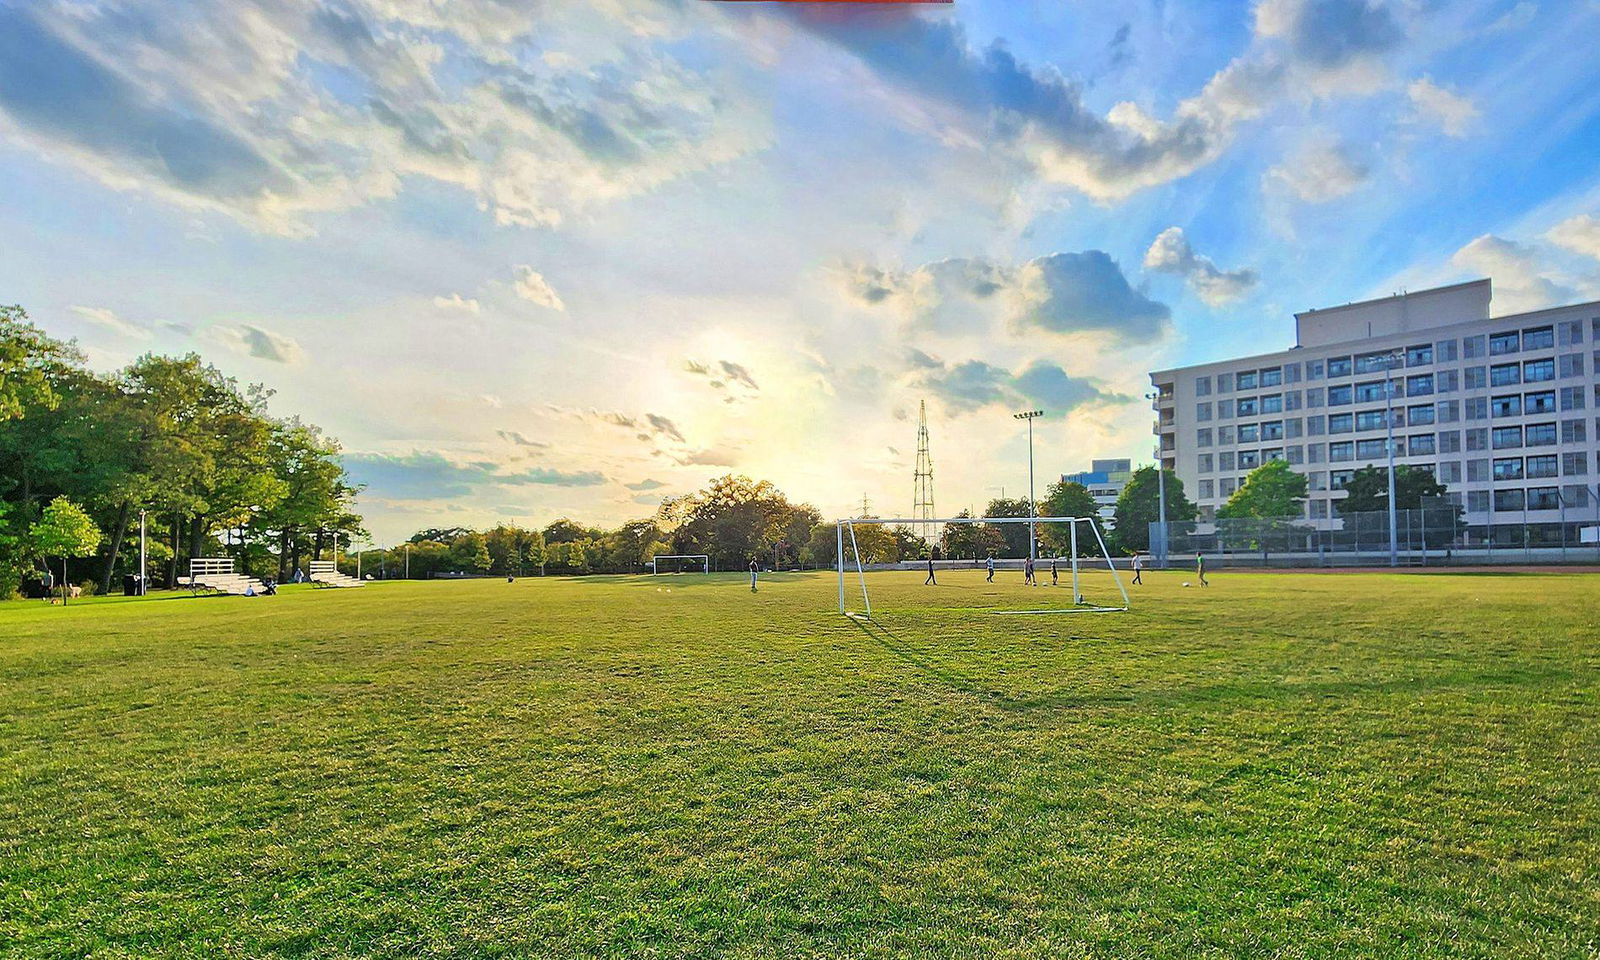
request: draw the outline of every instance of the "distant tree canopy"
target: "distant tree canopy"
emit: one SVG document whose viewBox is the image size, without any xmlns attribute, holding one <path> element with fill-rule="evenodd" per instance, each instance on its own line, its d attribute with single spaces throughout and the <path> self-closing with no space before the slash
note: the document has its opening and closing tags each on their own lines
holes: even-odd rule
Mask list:
<svg viewBox="0 0 1600 960">
<path fill-rule="evenodd" d="M 1388 473 L 1386 467 L 1368 466 L 1357 470 L 1345 485 L 1346 497 L 1336 502 L 1336 508 L 1341 514 L 1388 511 Z M 1398 465 L 1395 472 L 1396 510 L 1411 510 L 1420 508 L 1424 498 L 1444 496 L 1447 488 L 1429 471 L 1407 465 Z"/>
<path fill-rule="evenodd" d="M 1086 486 L 1075 481 L 1058 481 L 1049 487 L 1046 498 L 1041 504 L 1040 511 L 1043 515 L 1054 516 L 1095 518 L 1097 524 L 1099 506 Z M 1070 551 L 1072 540 L 1071 524 L 1044 524 L 1041 528 L 1041 538 L 1050 552 L 1061 553 Z M 1078 551 L 1080 556 L 1100 555 L 1099 544 L 1085 525 L 1080 524 L 1078 532 Z"/>
<path fill-rule="evenodd" d="M 111 375 L 90 371 L 76 346 L 53 339 L 30 322 L 21 307 L 0 307 L 0 505 L 0 597 L 43 563 L 44 551 L 29 531 L 45 517 L 46 505 L 61 497 L 77 506 L 104 535 L 88 550 L 98 587 L 107 588 L 116 572 L 137 573 L 137 546 L 130 537 L 141 510 L 147 511 L 153 542 L 149 560 L 165 566 L 160 579 L 174 583 L 189 556 L 232 556 L 251 573 L 285 575 L 304 555 L 325 550 L 336 537 L 362 536 L 361 521 L 350 506 L 355 492 L 338 459 L 338 445 L 311 425 L 266 414 L 269 391 L 258 385 L 242 386 L 193 354 L 181 357 L 146 355 Z"/>
<path fill-rule="evenodd" d="M 1297 517 L 1301 515 L 1308 492 L 1308 481 L 1305 476 L 1292 470 L 1285 460 L 1272 460 L 1254 469 L 1225 504 L 1217 512 L 1217 516 L 1224 519 Z"/>
<path fill-rule="evenodd" d="M 1112 537 L 1114 549 L 1128 554 L 1149 550 L 1149 525 L 1160 520 L 1159 504 L 1160 484 L 1156 467 L 1148 464 L 1136 470 L 1119 496 L 1115 509 Z M 1176 534 L 1192 528 L 1192 522 L 1198 514 L 1197 506 L 1185 496 L 1183 483 L 1172 471 L 1163 471 L 1166 497 L 1166 515 Z"/>
</svg>

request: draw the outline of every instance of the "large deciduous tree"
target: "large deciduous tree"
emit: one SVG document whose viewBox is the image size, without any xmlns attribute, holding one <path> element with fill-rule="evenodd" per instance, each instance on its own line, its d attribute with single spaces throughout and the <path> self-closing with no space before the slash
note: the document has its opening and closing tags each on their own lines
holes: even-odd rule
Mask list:
<svg viewBox="0 0 1600 960">
<path fill-rule="evenodd" d="M 1160 519 L 1159 500 L 1160 482 L 1155 465 L 1148 465 L 1136 469 L 1120 494 L 1115 508 L 1112 538 L 1117 549 L 1125 553 L 1143 552 L 1149 550 L 1149 526 Z M 1198 512 L 1197 507 L 1187 497 L 1181 480 L 1171 471 L 1163 471 L 1166 500 L 1166 515 L 1174 533 L 1182 533 L 1192 529 L 1192 523 Z"/>
<path fill-rule="evenodd" d="M 1305 476 L 1292 470 L 1286 461 L 1273 460 L 1254 469 L 1225 504 L 1216 513 L 1221 519 L 1300 517 L 1308 494 L 1308 482 Z"/>
</svg>

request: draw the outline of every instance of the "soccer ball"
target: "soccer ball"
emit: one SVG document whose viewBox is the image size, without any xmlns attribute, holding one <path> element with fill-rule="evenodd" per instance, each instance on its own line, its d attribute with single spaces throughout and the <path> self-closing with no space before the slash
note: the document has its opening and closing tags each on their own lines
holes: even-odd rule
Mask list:
<svg viewBox="0 0 1600 960">
<path fill-rule="evenodd" d="M 1182 586 L 1186 588 L 1191 586 L 1192 584 L 1189 582 L 1184 582 L 1183 581 Z"/>
</svg>

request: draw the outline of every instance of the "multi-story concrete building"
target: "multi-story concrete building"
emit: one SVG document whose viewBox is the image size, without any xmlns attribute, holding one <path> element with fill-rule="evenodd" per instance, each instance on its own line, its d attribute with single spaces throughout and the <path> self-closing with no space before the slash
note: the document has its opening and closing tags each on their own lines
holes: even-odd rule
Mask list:
<svg viewBox="0 0 1600 960">
<path fill-rule="evenodd" d="M 1060 476 L 1063 482 L 1076 482 L 1086 487 L 1095 500 L 1100 518 L 1108 522 L 1112 519 L 1118 497 L 1133 475 L 1131 459 L 1092 459 L 1090 470 Z"/>
<path fill-rule="evenodd" d="M 1306 517 L 1324 527 L 1337 523 L 1341 487 L 1358 467 L 1387 464 L 1388 407 L 1392 410 L 1396 462 L 1431 470 L 1447 487 L 1469 527 L 1527 523 L 1561 536 L 1561 524 L 1593 526 L 1600 505 L 1595 484 L 1600 477 L 1600 301 L 1491 317 L 1491 286 L 1488 279 L 1296 314 L 1297 344 L 1289 350 L 1152 373 L 1160 452 L 1165 466 L 1175 472 L 1208 521 L 1253 468 L 1279 457 L 1310 479 Z"/>
</svg>

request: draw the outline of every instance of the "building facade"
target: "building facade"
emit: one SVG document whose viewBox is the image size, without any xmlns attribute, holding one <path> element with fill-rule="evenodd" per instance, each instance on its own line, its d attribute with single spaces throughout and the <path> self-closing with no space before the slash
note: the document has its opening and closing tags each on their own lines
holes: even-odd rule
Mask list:
<svg viewBox="0 0 1600 960">
<path fill-rule="evenodd" d="M 1600 380 L 1600 301 L 1503 316 L 1490 316 L 1491 281 L 1477 281 L 1297 314 L 1297 345 L 1280 352 L 1152 373 L 1161 462 L 1178 476 L 1208 522 L 1253 469 L 1268 460 L 1282 459 L 1310 481 L 1305 518 L 1331 530 L 1344 484 L 1360 466 L 1386 466 L 1391 427 L 1396 463 L 1430 470 L 1446 485 L 1450 499 L 1465 509 L 1464 524 L 1485 531 L 1499 524 L 1569 527 L 1600 524 Z"/>
<path fill-rule="evenodd" d="M 1117 500 L 1132 475 L 1132 464 L 1130 459 L 1093 459 L 1089 471 L 1061 475 L 1062 482 L 1076 482 L 1087 488 L 1097 504 L 1099 517 L 1108 524 L 1113 517 Z"/>
</svg>

